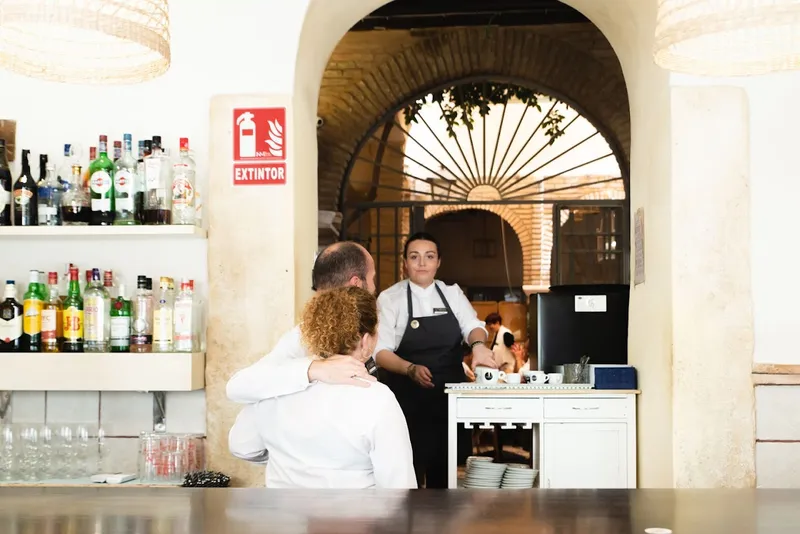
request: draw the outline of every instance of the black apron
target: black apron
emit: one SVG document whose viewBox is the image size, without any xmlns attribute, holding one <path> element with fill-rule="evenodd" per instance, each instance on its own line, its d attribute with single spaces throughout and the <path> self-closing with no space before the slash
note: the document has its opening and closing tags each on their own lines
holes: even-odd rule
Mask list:
<svg viewBox="0 0 800 534">
<path fill-rule="evenodd" d="M 403 336 L 395 354 L 411 363 L 427 367 L 431 371 L 434 388 L 424 388 L 405 375 L 385 373 L 384 380 L 388 387 L 394 392 L 406 418 L 413 451 L 415 471 L 419 488 L 447 488 L 448 424 L 448 400 L 444 390 L 445 383 L 458 383 L 466 381 L 463 365 L 462 331 L 458 321 L 441 290 L 434 282 L 435 288 L 441 299 L 447 313 L 426 317 L 414 317 L 411 290 L 407 284 L 408 322 Z"/>
</svg>

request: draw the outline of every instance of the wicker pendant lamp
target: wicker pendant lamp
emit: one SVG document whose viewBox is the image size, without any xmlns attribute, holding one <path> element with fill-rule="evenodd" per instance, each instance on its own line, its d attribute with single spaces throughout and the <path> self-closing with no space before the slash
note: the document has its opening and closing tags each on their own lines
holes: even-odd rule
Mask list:
<svg viewBox="0 0 800 534">
<path fill-rule="evenodd" d="M 800 66 L 800 0 L 658 0 L 658 12 L 655 36 L 654 59 L 660 67 L 673 71 L 704 76 L 744 76 L 796 69 Z"/>
<path fill-rule="evenodd" d="M 113 84 L 142 82 L 159 76 L 166 72 L 171 63 L 168 0 L 0 0 L 0 67 L 27 76 L 58 82 L 92 84 Z"/>
</svg>

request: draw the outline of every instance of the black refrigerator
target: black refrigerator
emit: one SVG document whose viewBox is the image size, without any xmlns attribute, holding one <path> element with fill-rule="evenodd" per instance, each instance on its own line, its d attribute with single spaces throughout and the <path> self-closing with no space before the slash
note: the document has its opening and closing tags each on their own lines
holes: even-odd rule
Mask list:
<svg viewBox="0 0 800 534">
<path fill-rule="evenodd" d="M 583 354 L 590 357 L 589 364 L 628 364 L 627 351 L 630 285 L 607 284 L 603 285 L 575 285 L 551 286 L 550 293 L 537 294 L 537 307 L 538 369 L 548 372 L 554 372 L 554 367 L 568 363 L 578 363 Z"/>
</svg>

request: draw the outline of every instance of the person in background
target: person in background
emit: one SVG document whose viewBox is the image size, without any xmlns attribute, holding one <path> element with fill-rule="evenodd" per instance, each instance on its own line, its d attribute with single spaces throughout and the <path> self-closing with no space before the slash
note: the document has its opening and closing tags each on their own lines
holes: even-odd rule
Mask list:
<svg viewBox="0 0 800 534">
<path fill-rule="evenodd" d="M 383 384 L 371 384 L 368 388 L 346 385 L 316 383 L 303 391 L 250 404 L 242 410 L 229 434 L 229 447 L 233 455 L 242 459 L 257 462 L 269 461 L 265 476 L 267 488 L 385 488 L 408 489 L 417 487 L 409 435 L 404 416 L 393 393 Z M 319 292 L 304 308 L 300 327 L 302 342 L 318 362 L 339 354 L 347 355 L 364 364 L 372 355 L 377 338 L 378 318 L 376 300 L 372 292 L 353 286 Z"/>
<path fill-rule="evenodd" d="M 282 336 L 271 352 L 250 366 L 239 371 L 230 378 L 226 390 L 229 400 L 241 404 L 248 404 L 271 398 L 303 391 L 316 381 L 334 384 L 347 384 L 368 388 L 376 379 L 369 374 L 363 363 L 347 355 L 339 355 L 324 359 L 311 359 L 305 347 L 301 344 L 300 327 L 296 326 Z M 312 285 L 314 290 L 321 291 L 342 287 L 353 286 L 363 288 L 371 293 L 375 293 L 375 267 L 373 259 L 366 249 L 354 242 L 338 242 L 327 247 L 316 258 L 312 273 Z"/>
<path fill-rule="evenodd" d="M 516 359 L 511 349 L 515 342 L 514 336 L 508 328 L 502 325 L 502 317 L 497 313 L 489 313 L 485 319 L 486 329 L 488 330 L 491 340 L 489 347 L 493 354 L 498 368 L 507 373 L 514 373 L 516 369 Z"/>
<path fill-rule="evenodd" d="M 447 488 L 448 401 L 444 389 L 446 383 L 460 383 L 466 380 L 463 364 L 464 354 L 463 341 L 468 344 L 472 352 L 471 369 L 479 365 L 497 368 L 493 355 L 485 345 L 487 333 L 470 302 L 457 284 L 449 286 L 434 278 L 440 265 L 439 246 L 435 237 L 427 233 L 417 233 L 409 237 L 404 248 L 404 264 L 408 277 L 382 292 L 378 300 L 380 319 L 376 361 L 381 370 L 381 378 L 394 392 L 405 415 L 412 443 L 417 480 L 420 487 Z"/>
</svg>

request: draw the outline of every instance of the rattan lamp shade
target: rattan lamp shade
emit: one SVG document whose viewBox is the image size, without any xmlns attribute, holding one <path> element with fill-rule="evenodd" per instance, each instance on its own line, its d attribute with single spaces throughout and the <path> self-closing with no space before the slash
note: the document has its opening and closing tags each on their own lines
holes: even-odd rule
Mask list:
<svg viewBox="0 0 800 534">
<path fill-rule="evenodd" d="M 659 0 L 654 51 L 654 59 L 659 66 L 672 71 L 705 76 L 734 76 L 755 75 L 800 68 L 800 0 Z"/>
<path fill-rule="evenodd" d="M 94 84 L 136 83 L 157 77 L 167 71 L 171 62 L 170 46 L 168 0 L 0 0 L 0 67 L 28 76 L 58 82 Z"/>
</svg>

